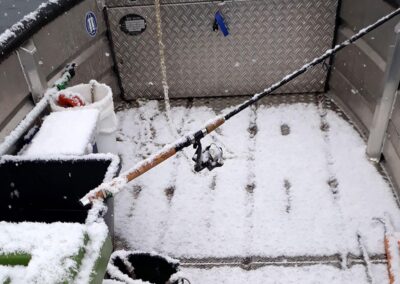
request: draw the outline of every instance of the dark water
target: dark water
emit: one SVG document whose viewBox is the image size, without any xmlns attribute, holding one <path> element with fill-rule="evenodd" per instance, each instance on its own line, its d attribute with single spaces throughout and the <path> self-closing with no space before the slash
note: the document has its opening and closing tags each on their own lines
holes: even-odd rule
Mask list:
<svg viewBox="0 0 400 284">
<path fill-rule="evenodd" d="M 21 19 L 27 14 L 35 10 L 41 3 L 46 2 L 45 0 L 0 0 L 0 34 L 6 29 L 13 25 L 13 24 Z"/>
</svg>

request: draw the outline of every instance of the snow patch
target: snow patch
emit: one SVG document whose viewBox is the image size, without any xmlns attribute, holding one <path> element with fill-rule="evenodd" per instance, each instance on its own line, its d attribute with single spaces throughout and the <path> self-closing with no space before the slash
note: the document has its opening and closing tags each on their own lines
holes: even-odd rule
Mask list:
<svg viewBox="0 0 400 284">
<path fill-rule="evenodd" d="M 49 4 L 54 3 L 59 3 L 59 0 L 48 0 L 40 5 L 36 10 L 26 15 L 18 22 L 13 25 L 2 33 L 0 35 L 0 47 L 10 39 L 16 36 L 16 32 L 23 30 L 26 24 L 32 22 L 36 20 L 41 10 L 45 9 Z"/>
<path fill-rule="evenodd" d="M 322 265 L 315 265 L 311 266 L 289 267 L 280 267 L 268 266 L 248 271 L 237 268 L 224 267 L 208 269 L 183 268 L 184 273 L 190 276 L 189 279 L 192 284 L 216 283 L 223 284 L 235 284 L 240 283 L 263 284 L 322 284 L 326 283 L 333 284 L 370 284 L 365 274 L 365 268 L 360 265 L 356 265 L 349 269 L 342 270 L 332 266 Z M 386 270 L 386 265 L 373 265 L 374 275 L 377 275 L 377 283 L 389 283 Z"/>
<path fill-rule="evenodd" d="M 18 125 L 4 140 L 0 146 L 0 156 L 6 154 L 7 152 L 16 142 L 28 129 L 46 108 L 48 106 L 49 102 L 48 96 L 46 96 L 40 100 L 32 110 L 26 116 Z"/>
<path fill-rule="evenodd" d="M 54 223 L 50 224 L 38 223 L 12 223 L 0 222 L 0 254 L 19 253 L 23 252 L 31 255 L 32 257 L 27 267 L 13 267 L 9 269 L 0 266 L 0 279 L 9 277 L 16 280 L 15 283 L 58 283 L 63 280 L 68 279 L 69 269 L 73 269 L 75 265 L 69 258 L 77 254 L 80 248 L 84 247 L 85 226 L 81 224 L 63 223 Z"/>
<path fill-rule="evenodd" d="M 78 275 L 76 276 L 75 283 L 90 283 L 90 280 L 92 277 L 93 268 L 97 260 L 100 256 L 102 246 L 103 246 L 108 235 L 108 229 L 103 219 L 99 218 L 95 221 L 92 219 L 88 218 L 88 220 L 86 223 L 86 232 L 89 238 L 89 241 L 85 248 L 85 255 L 82 261 L 80 269 Z"/>
<path fill-rule="evenodd" d="M 132 250 L 156 251 L 176 257 L 233 257 L 260 256 L 269 257 L 310 255 L 315 256 L 339 254 L 345 256 L 349 254 L 360 255 L 357 233 L 362 234 L 365 247 L 370 255 L 384 253 L 383 228 L 373 220 L 389 214 L 397 225 L 400 221 L 400 212 L 390 187 L 365 156 L 365 143 L 353 127 L 332 111 L 328 111 L 327 117 L 330 127 L 327 134 L 328 144 L 320 128 L 321 120 L 317 105 L 296 104 L 271 107 L 260 106 L 256 111 L 258 132 L 256 142 L 249 138 L 250 113 L 247 109 L 201 141 L 206 145 L 214 142 L 223 143 L 224 152 L 228 156 L 223 167 L 210 172 L 194 173 L 191 165 L 179 155 L 170 159 L 129 184 L 115 198 L 116 234 L 126 242 Z M 136 108 L 117 113 L 121 122 L 119 149 L 123 160 L 123 170 L 164 147 L 173 139 L 167 128 L 164 114 L 160 113 L 156 102 L 147 102 Z M 194 107 L 187 111 L 182 108 L 173 108 L 174 121 L 186 120 L 181 132 L 190 132 L 199 128 L 215 113 L 208 107 Z M 329 183 L 332 174 L 338 182 L 338 197 L 333 196 Z M 253 166 L 248 168 L 250 143 L 255 143 Z M 284 184 L 286 180 L 290 182 L 290 213 L 286 211 L 288 199 Z M 281 131 L 282 123 L 290 126 L 290 135 L 283 136 Z M 249 175 L 254 175 L 252 193 L 248 192 Z M 166 188 L 174 188 L 172 196 L 166 196 Z M 194 149 L 186 149 L 188 155 L 192 156 Z M 331 159 L 327 160 L 327 150 Z"/>
<path fill-rule="evenodd" d="M 72 110 L 60 112 L 53 112 L 46 117 L 40 129 L 31 142 L 22 154 L 24 156 L 66 155 L 82 155 L 88 153 L 88 146 L 93 141 L 96 129 L 97 119 L 98 121 L 99 111 L 95 109 L 87 109 L 85 110 Z"/>
</svg>

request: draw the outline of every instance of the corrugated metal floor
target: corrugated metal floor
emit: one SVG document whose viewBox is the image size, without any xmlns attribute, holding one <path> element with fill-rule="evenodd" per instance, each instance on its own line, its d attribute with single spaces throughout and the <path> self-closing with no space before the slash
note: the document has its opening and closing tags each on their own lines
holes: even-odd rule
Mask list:
<svg viewBox="0 0 400 284">
<path fill-rule="evenodd" d="M 351 252 L 344 254 L 339 252 L 332 254 L 315 255 L 311 254 L 297 255 L 266 256 L 259 255 L 229 256 L 225 257 L 221 256 L 177 256 L 181 261 L 183 267 L 191 268 L 206 269 L 217 267 L 239 267 L 246 270 L 251 270 L 270 265 L 276 266 L 293 267 L 314 265 L 317 264 L 334 266 L 338 268 L 349 268 L 358 264 L 365 265 L 365 258 L 360 254 Z M 351 124 L 350 120 L 343 112 L 327 95 L 315 94 L 299 94 L 297 95 L 272 95 L 264 99 L 258 106 L 272 107 L 296 105 L 300 103 L 307 105 L 311 105 L 316 106 L 320 119 L 319 126 L 323 137 L 329 135 L 330 127 L 327 113 L 332 111 L 347 122 Z M 194 109 L 203 107 L 207 107 L 218 113 L 243 101 L 244 97 L 232 97 L 228 98 L 207 98 L 185 99 L 175 99 L 171 101 L 172 108 L 181 107 L 184 109 Z M 118 235 L 118 228 L 117 231 L 117 247 L 128 249 L 147 249 L 139 244 L 135 245 L 130 241 L 126 239 L 126 234 Z M 116 107 L 120 114 L 129 110 L 138 110 L 146 103 L 142 102 L 136 102 L 122 103 Z M 132 198 L 132 203 L 141 202 L 139 197 L 143 192 L 143 188 L 140 184 L 133 185 L 129 196 Z M 386 258 L 382 251 L 379 253 L 370 253 L 369 258 L 373 264 L 386 264 Z M 117 227 L 127 224 L 135 218 L 141 217 L 132 213 L 135 209 L 130 208 L 131 215 L 126 217 L 126 219 L 117 221 Z M 125 127 L 121 127 L 120 139 L 121 147 L 133 137 L 128 134 L 123 132 Z M 377 165 L 376 167 L 382 178 L 390 187 L 391 185 L 385 171 L 381 166 Z M 171 190 L 165 190 L 164 193 L 169 201 L 174 197 L 175 185 L 172 185 Z M 124 159 L 127 167 L 132 161 L 127 155 L 130 153 L 135 155 L 139 153 L 121 151 Z M 334 177 L 328 182 L 334 196 L 338 181 Z M 144 138 L 144 140 L 154 138 L 151 133 L 157 132 L 155 129 L 149 129 L 150 136 Z M 163 102 L 161 101 L 156 109 L 163 111 Z M 398 204 L 397 199 L 391 187 L 393 200 Z M 248 131 L 251 138 L 253 130 L 250 124 Z M 257 125 L 253 125 L 255 129 L 253 135 L 257 134 Z M 281 130 L 283 135 L 285 135 L 285 126 Z M 117 200 L 116 211 L 121 202 Z M 154 117 L 148 121 L 155 123 Z M 215 186 L 215 178 L 210 187 Z M 253 189 L 249 187 L 247 191 L 251 193 Z M 155 141 L 149 142 L 156 144 L 159 142 Z M 117 213 L 117 219 L 122 217 Z M 188 121 L 182 121 L 183 124 Z M 176 167 L 176 164 L 170 165 Z M 124 121 L 125 124 L 130 122 Z M 162 248 L 161 244 L 158 249 Z M 142 157 L 146 157 L 145 153 Z M 132 229 L 136 229 L 133 225 Z M 133 230 L 132 234 L 136 234 Z M 288 157 L 281 157 L 284 159 Z"/>
</svg>

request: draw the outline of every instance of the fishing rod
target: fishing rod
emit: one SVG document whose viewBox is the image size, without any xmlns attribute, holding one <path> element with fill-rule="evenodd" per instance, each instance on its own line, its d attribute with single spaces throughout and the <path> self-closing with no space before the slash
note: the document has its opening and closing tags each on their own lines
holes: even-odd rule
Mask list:
<svg viewBox="0 0 400 284">
<path fill-rule="evenodd" d="M 256 94 L 226 114 L 218 116 L 208 122 L 199 130 L 183 137 L 171 144 L 167 145 L 150 157 L 138 163 L 133 167 L 110 181 L 102 184 L 85 195 L 80 201 L 85 206 L 92 203 L 95 200 L 103 200 L 120 192 L 127 183 L 133 180 L 184 149 L 192 145 L 197 148 L 195 156 L 193 158 L 196 162 L 195 170 L 199 171 L 205 168 L 211 170 L 216 167 L 222 166 L 222 149 L 214 144 L 212 144 L 202 151 L 200 140 L 212 132 L 234 116 L 284 85 L 306 72 L 313 67 L 323 62 L 339 51 L 388 21 L 394 17 L 400 14 L 400 7 L 396 10 L 381 18 L 372 24 L 362 29 L 350 38 L 337 45 L 333 48 L 328 50 L 323 54 L 286 76 L 280 81 L 275 83 L 261 92 Z"/>
</svg>

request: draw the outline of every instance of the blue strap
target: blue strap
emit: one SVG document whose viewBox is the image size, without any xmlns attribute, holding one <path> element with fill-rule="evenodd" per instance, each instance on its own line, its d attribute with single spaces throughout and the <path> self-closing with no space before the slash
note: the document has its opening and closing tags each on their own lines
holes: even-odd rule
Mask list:
<svg viewBox="0 0 400 284">
<path fill-rule="evenodd" d="M 225 37 L 229 35 L 229 32 L 227 26 L 225 24 L 222 14 L 221 15 L 220 11 L 217 11 L 215 15 L 215 19 L 218 25 L 222 32 Z"/>
</svg>

